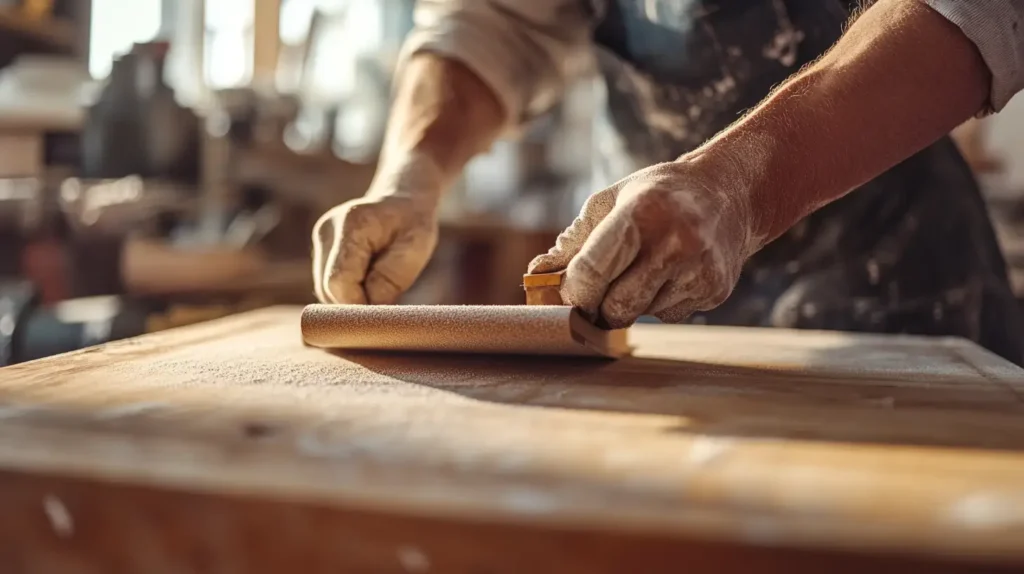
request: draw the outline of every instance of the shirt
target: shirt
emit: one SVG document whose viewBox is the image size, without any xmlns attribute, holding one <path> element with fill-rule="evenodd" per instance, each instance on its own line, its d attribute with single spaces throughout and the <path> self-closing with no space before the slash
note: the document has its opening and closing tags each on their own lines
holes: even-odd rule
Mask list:
<svg viewBox="0 0 1024 574">
<path fill-rule="evenodd" d="M 995 111 L 1001 110 L 1013 96 L 1024 88 L 1024 18 L 1024 0 L 921 0 L 927 5 L 959 27 L 963 32 L 977 47 L 992 75 L 990 94 L 990 108 Z"/>
<path fill-rule="evenodd" d="M 405 45 L 405 56 L 422 51 L 434 52 L 463 62 L 494 90 L 515 123 L 526 121 L 544 112 L 555 103 L 573 76 L 588 69 L 592 61 L 592 30 L 608 10 L 608 0 L 418 0 L 415 15 L 415 28 Z M 920 0 L 957 26 L 977 47 L 991 73 L 990 108 L 1000 111 L 1012 97 L 1024 87 L 1024 0 Z M 791 57 L 794 37 L 779 36 L 776 44 L 765 47 L 782 58 Z M 655 10 L 668 10 L 671 3 L 647 2 Z M 675 5 L 686 7 L 693 0 L 679 0 Z"/>
</svg>

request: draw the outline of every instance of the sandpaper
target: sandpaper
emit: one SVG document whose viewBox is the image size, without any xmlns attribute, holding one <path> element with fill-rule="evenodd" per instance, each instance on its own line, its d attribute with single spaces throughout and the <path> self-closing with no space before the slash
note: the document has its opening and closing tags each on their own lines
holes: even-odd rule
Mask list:
<svg viewBox="0 0 1024 574">
<path fill-rule="evenodd" d="M 625 330 L 608 331 L 597 328 L 569 306 L 414 306 L 326 305 L 318 304 L 305 307 L 301 317 L 301 329 L 304 342 L 311 346 L 335 349 L 571 356 L 586 356 L 616 358 L 629 353 Z"/>
</svg>

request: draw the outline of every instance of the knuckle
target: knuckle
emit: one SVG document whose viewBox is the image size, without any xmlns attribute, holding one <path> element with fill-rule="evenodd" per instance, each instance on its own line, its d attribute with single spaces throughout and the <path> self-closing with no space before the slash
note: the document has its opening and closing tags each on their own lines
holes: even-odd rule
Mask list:
<svg viewBox="0 0 1024 574">
<path fill-rule="evenodd" d="M 606 188 L 591 195 L 584 204 L 584 208 L 590 206 L 592 207 L 606 204 L 615 199 L 618 194 L 617 190 L 614 186 L 612 187 Z"/>
<path fill-rule="evenodd" d="M 365 303 L 365 298 L 363 294 L 361 286 L 354 284 L 346 279 L 343 275 L 337 274 L 332 274 L 326 282 L 325 290 L 334 301 L 341 304 L 360 304 Z"/>
<path fill-rule="evenodd" d="M 415 251 L 402 251 L 390 250 L 387 257 L 374 264 L 370 276 L 396 286 L 403 290 L 410 286 L 425 265 L 427 258 Z"/>
<path fill-rule="evenodd" d="M 661 322 L 673 324 L 683 322 L 696 310 L 689 302 L 685 302 L 660 312 L 655 315 Z"/>
<path fill-rule="evenodd" d="M 368 277 L 365 284 L 366 295 L 370 303 L 375 304 L 387 304 L 395 302 L 407 286 L 398 284 L 389 277 L 386 273 L 378 272 L 373 272 Z"/>
<path fill-rule="evenodd" d="M 596 311 L 598 301 L 592 296 L 591 291 L 586 284 L 579 281 L 572 281 L 567 278 L 563 283 L 560 289 L 560 294 L 564 303 L 576 307 L 586 310 L 590 312 Z"/>
<path fill-rule="evenodd" d="M 333 241 L 337 231 L 352 225 L 365 216 L 367 210 L 365 204 L 359 203 L 358 199 L 335 206 L 327 211 L 319 218 L 314 227 L 314 235 L 322 240 Z"/>
<path fill-rule="evenodd" d="M 340 210 L 337 219 L 349 225 L 353 224 L 358 225 L 366 221 L 368 218 L 373 216 L 375 210 L 374 205 L 358 201 L 350 202 L 344 205 L 344 209 Z"/>
<path fill-rule="evenodd" d="M 609 328 L 614 329 L 619 329 L 629 327 L 636 319 L 638 314 L 629 303 L 615 299 L 606 299 L 601 306 L 601 317 Z"/>
<path fill-rule="evenodd" d="M 562 234 L 573 233 L 581 224 L 594 223 L 602 219 L 611 211 L 615 204 L 618 193 L 614 188 L 608 188 L 593 194 L 587 199 L 582 208 L 580 214 L 571 226 L 566 229 Z"/>
<path fill-rule="evenodd" d="M 550 270 L 552 258 L 550 254 L 543 254 L 535 257 L 528 263 L 527 268 L 528 273 L 546 272 Z"/>
</svg>

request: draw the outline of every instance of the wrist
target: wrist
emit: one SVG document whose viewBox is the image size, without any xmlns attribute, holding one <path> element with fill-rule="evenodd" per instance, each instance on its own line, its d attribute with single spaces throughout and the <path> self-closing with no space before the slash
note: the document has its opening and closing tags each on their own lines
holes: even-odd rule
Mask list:
<svg viewBox="0 0 1024 574">
<path fill-rule="evenodd" d="M 439 204 L 441 197 L 453 179 L 430 154 L 418 151 L 396 153 L 392 152 L 383 154 L 377 170 L 366 196 L 370 198 L 393 197 L 402 197 L 435 207 Z"/>
<path fill-rule="evenodd" d="M 831 90 L 832 74 L 816 65 L 797 74 L 748 115 L 684 158 L 701 165 L 701 171 L 710 175 L 716 185 L 726 186 L 749 203 L 751 214 L 751 229 L 755 239 L 755 251 L 781 235 L 807 215 L 847 191 L 836 180 L 832 166 L 842 154 L 842 144 L 829 137 L 822 137 L 820 127 L 829 121 L 828 95 Z"/>
<path fill-rule="evenodd" d="M 506 124 L 504 110 L 494 94 L 474 73 L 457 61 L 423 52 L 415 56 L 407 63 L 399 81 L 377 174 L 371 190 L 372 194 L 402 195 L 432 200 L 436 204 L 445 190 L 456 180 L 472 157 L 488 148 Z"/>
<path fill-rule="evenodd" d="M 694 184 L 714 193 L 728 203 L 727 211 L 729 220 L 742 228 L 744 240 L 743 250 L 748 257 L 759 250 L 772 239 L 779 235 L 778 204 L 772 199 L 776 194 L 771 187 L 770 179 L 763 176 L 765 166 L 761 160 L 746 153 L 738 153 L 739 149 L 734 146 L 705 146 L 678 159 L 676 163 L 683 164 L 687 179 Z"/>
</svg>

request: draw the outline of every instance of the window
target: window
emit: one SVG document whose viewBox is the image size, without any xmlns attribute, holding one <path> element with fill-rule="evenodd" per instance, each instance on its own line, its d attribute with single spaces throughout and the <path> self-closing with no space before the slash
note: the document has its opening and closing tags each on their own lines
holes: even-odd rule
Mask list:
<svg viewBox="0 0 1024 574">
<path fill-rule="evenodd" d="M 221 89 L 242 86 L 248 84 L 252 77 L 253 28 L 254 24 L 254 0 L 207 0 L 205 8 L 205 50 L 204 59 L 205 79 L 208 86 L 213 89 Z"/>
<path fill-rule="evenodd" d="M 92 0 L 92 15 L 90 27 L 89 71 L 93 78 L 99 79 L 104 78 L 110 73 L 112 63 L 115 58 L 129 51 L 134 43 L 152 41 L 161 30 L 162 0 Z"/>
</svg>

